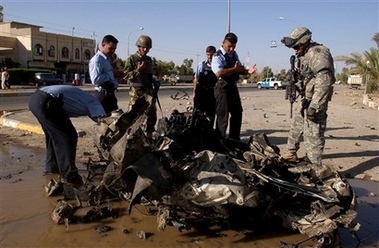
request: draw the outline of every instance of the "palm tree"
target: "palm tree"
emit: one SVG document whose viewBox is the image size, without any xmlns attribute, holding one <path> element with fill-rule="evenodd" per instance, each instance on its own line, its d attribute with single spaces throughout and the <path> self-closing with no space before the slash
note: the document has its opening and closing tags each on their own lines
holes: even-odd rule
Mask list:
<svg viewBox="0 0 379 248">
<path fill-rule="evenodd" d="M 347 66 L 351 66 L 350 73 L 353 74 L 363 74 L 367 71 L 366 66 L 367 66 L 363 56 L 360 54 L 356 52 L 354 52 L 350 54 L 352 56 L 336 56 L 335 59 L 337 61 L 344 61 Z"/>
<path fill-rule="evenodd" d="M 368 85 L 373 90 L 379 90 L 379 33 L 374 33 L 373 40 L 377 43 L 378 48 L 371 47 L 369 51 L 366 50 L 362 55 L 356 52 L 351 53 L 350 56 L 339 56 L 335 57 L 335 61 L 344 61 L 347 66 L 351 66 L 350 70 L 350 74 L 359 74 L 368 76 L 369 80 Z"/>
<path fill-rule="evenodd" d="M 375 33 L 372 39 L 373 39 L 374 43 L 375 41 L 379 50 L 379 33 Z"/>
</svg>

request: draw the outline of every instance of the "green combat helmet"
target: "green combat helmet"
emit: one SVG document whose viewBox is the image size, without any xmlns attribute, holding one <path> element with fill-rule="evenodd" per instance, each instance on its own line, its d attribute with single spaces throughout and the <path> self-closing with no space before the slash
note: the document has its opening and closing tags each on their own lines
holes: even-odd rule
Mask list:
<svg viewBox="0 0 379 248">
<path fill-rule="evenodd" d="M 136 42 L 136 46 L 139 47 L 153 48 L 152 47 L 152 40 L 149 36 L 143 35 L 141 35 Z"/>
<path fill-rule="evenodd" d="M 310 40 L 311 40 L 311 36 L 312 34 L 310 30 L 304 27 L 297 27 L 299 28 L 295 28 L 288 37 L 284 37 L 281 41 L 284 45 L 290 48 L 296 47 L 296 46 L 304 44 Z"/>
</svg>

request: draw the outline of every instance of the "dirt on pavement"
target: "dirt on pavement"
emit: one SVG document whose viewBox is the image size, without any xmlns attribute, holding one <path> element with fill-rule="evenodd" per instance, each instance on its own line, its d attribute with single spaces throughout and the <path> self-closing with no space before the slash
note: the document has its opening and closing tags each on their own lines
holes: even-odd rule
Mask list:
<svg viewBox="0 0 379 248">
<path fill-rule="evenodd" d="M 271 246 L 288 237 L 288 241 L 299 240 L 299 237 L 290 232 L 280 233 L 273 236 L 261 236 L 248 240 L 241 233 L 228 231 L 229 237 L 215 240 L 213 236 L 221 230 L 214 230 L 211 234 L 204 230 L 196 235 L 186 236 L 175 231 L 162 234 L 156 234 L 149 242 L 141 243 L 135 236 L 133 241 L 123 239 L 115 240 L 97 234 L 92 230 L 95 225 L 78 225 L 71 227 L 69 231 L 65 232 L 64 227 L 53 225 L 49 215 L 49 210 L 54 206 L 57 198 L 45 196 L 41 185 L 46 181 L 42 176 L 45 151 L 45 136 L 7 127 L 0 127 L 1 147 L 2 156 L 1 161 L 0 183 L 2 194 L 2 212 L 6 213 L 0 218 L 0 224 L 5 225 L 0 237 L 2 247 L 30 246 L 44 244 L 43 246 L 70 246 L 74 244 L 78 247 L 94 245 L 141 247 L 166 246 L 175 247 L 180 244 L 186 247 L 212 247 L 226 244 L 242 247 L 249 243 L 251 247 Z M 378 131 L 379 111 L 365 106 L 362 102 L 362 91 L 349 89 L 344 86 L 337 85 L 328 112 L 325 153 L 323 163 L 332 167 L 348 178 L 362 179 L 379 182 L 379 135 Z M 242 131 L 242 140 L 247 141 L 250 136 L 258 132 L 266 133 L 271 143 L 277 145 L 283 154 L 286 150 L 287 136 L 291 121 L 289 114 L 290 109 L 289 104 L 284 98 L 284 90 L 268 90 L 264 89 L 252 91 L 241 89 L 240 93 L 244 109 Z M 133 213 L 132 217 L 116 220 L 117 232 L 122 234 L 124 228 L 155 230 L 156 226 L 155 218 L 147 219 L 145 215 L 146 209 L 139 209 Z M 98 154 L 91 137 L 86 135 L 78 139 L 77 154 L 77 162 L 79 169 L 84 170 L 85 164 L 89 158 L 98 160 Z M 160 99 L 164 116 L 168 117 L 174 108 L 184 112 L 186 108 L 191 103 L 190 99 L 175 100 L 168 98 Z M 121 212 L 125 211 L 125 206 L 115 203 L 114 207 Z M 298 156 L 304 156 L 303 144 Z M 3 200 L 13 196 L 14 200 L 10 202 Z M 17 238 L 20 231 L 24 235 L 22 239 Z M 84 235 L 83 230 L 92 229 Z M 38 201 L 34 199 L 48 199 L 45 201 Z M 40 230 L 41 225 L 45 227 Z"/>
</svg>

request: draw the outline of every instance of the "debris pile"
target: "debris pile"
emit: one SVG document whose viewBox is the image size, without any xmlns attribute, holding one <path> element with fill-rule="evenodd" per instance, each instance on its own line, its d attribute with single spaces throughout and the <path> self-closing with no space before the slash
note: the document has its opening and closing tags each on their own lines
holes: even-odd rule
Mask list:
<svg viewBox="0 0 379 248">
<path fill-rule="evenodd" d="M 143 132 L 151 97 L 141 97 L 130 111 L 102 119 L 94 128 L 93 137 L 100 154 L 107 164 L 101 182 L 88 188 L 83 192 L 75 190 L 71 198 L 81 198 L 96 207 L 111 197 L 127 202 L 129 214 L 134 205 L 146 201 L 152 203 L 156 210 L 158 229 L 162 231 L 168 226 L 175 226 L 179 231 L 190 230 L 190 225 L 187 221 L 189 217 L 215 224 L 226 223 L 231 227 L 236 226 L 253 229 L 269 223 L 279 223 L 284 227 L 296 230 L 321 244 L 334 239 L 338 227 L 344 227 L 355 231 L 359 228 L 359 224 L 352 223 L 356 216 L 356 197 L 348 182 L 337 172 L 327 167 L 309 164 L 305 161 L 297 164 L 286 163 L 281 160 L 279 147 L 269 142 L 269 138 L 263 133 L 258 133 L 250 137 L 249 142 L 219 139 L 212 128 L 209 119 L 202 113 L 195 111 L 173 111 L 169 117 L 159 120 L 157 134 L 153 141 L 148 139 Z M 71 212 L 75 207 L 70 205 L 67 212 Z M 293 247 L 283 243 L 281 247 Z M 93 218 L 99 215 L 94 210 Z M 60 188 L 52 182 L 53 188 Z M 45 190 L 51 194 L 51 190 Z"/>
</svg>

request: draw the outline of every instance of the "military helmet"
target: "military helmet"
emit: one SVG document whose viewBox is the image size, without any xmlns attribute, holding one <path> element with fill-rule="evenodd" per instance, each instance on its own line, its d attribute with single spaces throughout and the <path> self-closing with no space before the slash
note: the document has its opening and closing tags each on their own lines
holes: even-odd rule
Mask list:
<svg viewBox="0 0 379 248">
<path fill-rule="evenodd" d="M 312 34 L 310 30 L 304 27 L 297 27 L 299 28 L 295 28 L 288 37 L 284 37 L 281 41 L 284 45 L 290 48 L 296 47 L 296 46 L 304 44 L 309 41 L 311 40 L 311 36 Z"/>
<path fill-rule="evenodd" d="M 152 48 L 152 40 L 149 36 L 143 35 L 141 35 L 136 42 L 136 46 L 141 47 Z"/>
</svg>

